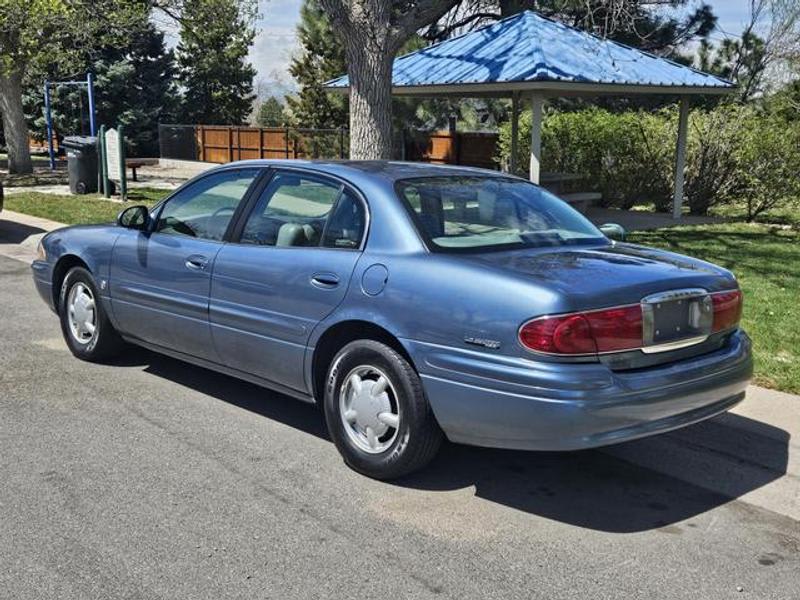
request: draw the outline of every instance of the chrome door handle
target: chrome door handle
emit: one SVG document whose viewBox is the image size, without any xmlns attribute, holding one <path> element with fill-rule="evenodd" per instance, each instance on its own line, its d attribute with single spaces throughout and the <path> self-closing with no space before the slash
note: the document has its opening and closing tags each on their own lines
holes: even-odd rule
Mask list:
<svg viewBox="0 0 800 600">
<path fill-rule="evenodd" d="M 330 273 L 319 273 L 312 276 L 311 281 L 312 285 L 324 289 L 330 289 L 339 285 L 339 278 L 337 275 Z"/>
<path fill-rule="evenodd" d="M 186 267 L 192 270 L 205 270 L 208 264 L 208 260 L 206 257 L 199 255 L 192 255 L 187 258 L 185 264 Z"/>
</svg>

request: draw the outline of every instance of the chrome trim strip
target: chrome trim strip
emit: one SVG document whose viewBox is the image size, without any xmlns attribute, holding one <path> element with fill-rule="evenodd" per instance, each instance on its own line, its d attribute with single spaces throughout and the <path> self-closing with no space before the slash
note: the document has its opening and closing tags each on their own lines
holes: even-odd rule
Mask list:
<svg viewBox="0 0 800 600">
<path fill-rule="evenodd" d="M 646 346 L 639 348 L 644 354 L 652 354 L 679 349 L 702 343 L 708 339 L 709 335 L 703 335 L 694 337 L 656 345 Z"/>
<path fill-rule="evenodd" d="M 683 288 L 652 294 L 645 297 L 640 301 L 642 312 L 642 351 L 646 353 L 654 353 L 684 347 L 683 342 L 687 346 L 699 343 L 690 341 L 701 336 L 659 344 L 654 344 L 654 339 L 656 334 L 654 309 L 662 303 L 687 300 L 702 299 L 709 310 L 707 321 L 698 333 L 705 333 L 706 338 L 710 335 L 713 321 L 713 308 L 711 304 L 711 296 L 707 289 L 700 288 Z M 657 349 L 665 346 L 663 350 Z M 698 324 L 699 327 L 704 324 Z"/>
<path fill-rule="evenodd" d="M 644 304 L 651 304 L 681 299 L 686 299 L 695 297 L 708 295 L 709 293 L 706 289 L 700 288 L 685 288 L 652 294 L 642 298 L 641 303 Z"/>
</svg>

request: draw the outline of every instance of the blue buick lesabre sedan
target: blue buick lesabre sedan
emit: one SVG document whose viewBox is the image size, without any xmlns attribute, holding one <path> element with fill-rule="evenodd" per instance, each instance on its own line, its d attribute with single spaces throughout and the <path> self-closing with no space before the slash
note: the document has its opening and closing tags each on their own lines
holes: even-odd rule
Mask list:
<svg viewBox="0 0 800 600">
<path fill-rule="evenodd" d="M 373 478 L 395 478 L 421 468 L 434 457 L 444 437 L 456 442 L 493 447 L 538 450 L 567 450 L 595 447 L 671 430 L 717 415 L 742 400 L 752 369 L 750 341 L 739 325 L 743 297 L 731 272 L 708 263 L 676 254 L 613 241 L 561 200 L 528 181 L 485 170 L 390 162 L 247 161 L 214 168 L 184 185 L 153 209 L 135 205 L 123 211 L 114 225 L 68 227 L 45 235 L 32 268 L 39 294 L 58 313 L 66 343 L 77 358 L 101 362 L 130 342 L 321 405 L 330 435 L 349 466 Z"/>
</svg>

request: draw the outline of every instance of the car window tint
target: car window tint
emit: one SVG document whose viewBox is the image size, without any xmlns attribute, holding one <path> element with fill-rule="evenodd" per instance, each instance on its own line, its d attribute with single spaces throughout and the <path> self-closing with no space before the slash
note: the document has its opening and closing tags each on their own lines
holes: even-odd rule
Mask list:
<svg viewBox="0 0 800 600">
<path fill-rule="evenodd" d="M 222 239 L 237 207 L 252 183 L 259 173 L 259 169 L 236 169 L 210 175 L 185 188 L 168 201 L 161 211 L 155 227 L 157 233 L 183 235 L 217 241 Z"/>
<path fill-rule="evenodd" d="M 342 191 L 341 184 L 312 176 L 289 173 L 277 173 L 260 197 L 246 223 L 241 238 L 241 243 L 261 245 L 307 247 L 319 246 L 328 217 Z"/>
<path fill-rule="evenodd" d="M 349 248 L 354 249 L 359 247 L 363 235 L 365 224 L 365 216 L 363 204 L 349 191 L 344 191 L 329 219 L 325 229 L 322 245 L 329 248 Z"/>
<path fill-rule="evenodd" d="M 558 246 L 602 243 L 607 241 L 599 230 L 575 210 L 542 188 L 521 180 L 501 177 L 467 176 L 438 176 L 397 181 L 397 192 L 415 216 L 418 228 L 432 248 L 447 251 L 467 251 L 491 248 Z"/>
</svg>

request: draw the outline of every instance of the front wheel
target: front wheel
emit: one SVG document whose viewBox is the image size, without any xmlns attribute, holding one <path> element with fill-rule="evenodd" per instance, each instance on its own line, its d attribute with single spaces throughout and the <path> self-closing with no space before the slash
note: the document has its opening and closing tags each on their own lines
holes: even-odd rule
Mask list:
<svg viewBox="0 0 800 600">
<path fill-rule="evenodd" d="M 94 362 L 106 360 L 112 357 L 122 349 L 124 343 L 113 327 L 105 312 L 92 276 L 86 268 L 74 267 L 68 272 L 63 281 L 59 298 L 59 313 L 63 335 L 68 346 L 73 355 L 81 359 Z"/>
<path fill-rule="evenodd" d="M 333 359 L 326 381 L 324 408 L 329 433 L 346 463 L 356 471 L 375 479 L 393 479 L 420 469 L 433 459 L 441 445 L 443 436 L 425 396 L 419 376 L 405 358 L 387 345 L 371 340 L 359 340 L 346 345 Z"/>
</svg>

